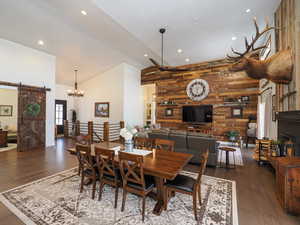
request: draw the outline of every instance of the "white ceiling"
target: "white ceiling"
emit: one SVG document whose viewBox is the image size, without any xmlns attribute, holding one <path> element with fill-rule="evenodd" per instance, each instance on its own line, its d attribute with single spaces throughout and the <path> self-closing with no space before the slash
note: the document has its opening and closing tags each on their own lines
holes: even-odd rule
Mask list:
<svg viewBox="0 0 300 225">
<path fill-rule="evenodd" d="M 153 0 L 149 1 L 145 0 L 129 0 L 131 1 L 117 0 L 110 1 L 104 0 L 94 0 L 96 4 L 130 32 L 152 49 L 155 53 L 160 54 L 160 35 L 158 32 L 159 28 L 167 26 L 167 32 L 165 35 L 165 58 L 168 63 L 175 65 L 179 65 L 186 64 L 185 59 L 189 58 L 191 63 L 223 58 L 230 52 L 231 44 L 238 49 L 244 46 L 244 35 L 250 37 L 254 31 L 253 18 L 256 17 L 260 25 L 264 26 L 266 17 L 272 17 L 281 0 Z M 184 53 L 178 54 L 176 49 L 182 49 Z M 231 39 L 234 36 L 238 37 L 234 43 Z M 251 13 L 246 13 L 246 9 L 251 9 Z"/>
<path fill-rule="evenodd" d="M 228 53 L 231 45 L 237 48 L 243 48 L 243 35 L 250 36 L 254 30 L 252 19 L 256 15 L 261 25 L 265 16 L 271 16 L 281 0 L 184 0 L 127 0 L 23 0 L 0 0 L 0 37 L 23 44 L 27 46 L 41 50 L 57 56 L 57 83 L 73 84 L 73 71 L 76 66 L 79 70 L 79 80 L 82 81 L 90 78 L 122 62 L 126 62 L 141 68 L 151 65 L 144 56 L 145 53 L 159 61 L 160 49 L 160 36 L 158 32 L 159 27 L 167 26 L 167 32 L 165 36 L 165 61 L 172 65 L 179 65 L 186 64 L 185 58 L 191 58 L 190 63 L 222 58 Z M 42 46 L 37 45 L 37 40 L 43 40 L 46 44 Z M 84 16 L 79 12 L 84 9 L 89 15 Z M 236 41 L 231 40 L 232 35 L 238 37 Z M 244 12 L 247 8 L 251 8 L 251 13 Z M 182 54 L 177 53 L 178 48 L 183 50 Z"/>
</svg>

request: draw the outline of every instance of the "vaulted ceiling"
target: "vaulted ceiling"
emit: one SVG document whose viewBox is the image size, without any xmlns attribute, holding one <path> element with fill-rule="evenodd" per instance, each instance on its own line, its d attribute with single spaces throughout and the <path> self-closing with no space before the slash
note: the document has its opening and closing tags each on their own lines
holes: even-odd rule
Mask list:
<svg viewBox="0 0 300 225">
<path fill-rule="evenodd" d="M 172 65 L 187 64 L 186 59 L 190 59 L 190 63 L 222 58 L 229 52 L 231 46 L 239 49 L 243 47 L 243 36 L 251 36 L 254 30 L 252 20 L 255 15 L 262 27 L 266 16 L 272 17 L 273 13 L 281 0 L 228 0 L 224 1 L 216 0 L 188 0 L 184 1 L 174 0 L 109 0 L 0 0 L 0 38 L 11 40 L 52 54 L 57 57 L 57 83 L 73 84 L 73 71 L 76 66 L 79 70 L 79 81 L 86 80 L 122 62 L 126 62 L 141 68 L 151 65 L 145 54 L 158 60 L 160 55 L 160 36 L 157 30 L 162 27 L 167 27 L 165 38 L 165 62 Z M 44 46 L 37 45 L 38 40 L 44 40 Z M 87 11 L 87 15 L 82 15 L 81 10 Z M 182 53 L 178 53 L 177 49 L 182 49 Z M 234 42 L 231 37 L 237 37 Z M 250 12 L 245 11 L 250 8 Z"/>
</svg>

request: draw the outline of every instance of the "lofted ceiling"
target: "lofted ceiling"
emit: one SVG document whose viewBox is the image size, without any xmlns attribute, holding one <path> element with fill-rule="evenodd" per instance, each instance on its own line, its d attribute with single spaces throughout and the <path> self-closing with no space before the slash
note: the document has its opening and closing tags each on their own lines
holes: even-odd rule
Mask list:
<svg viewBox="0 0 300 225">
<path fill-rule="evenodd" d="M 43 0 L 0 0 L 0 38 L 8 39 L 57 56 L 57 83 L 72 84 L 74 77 L 73 71 L 75 67 L 79 69 L 79 81 L 84 81 L 122 62 L 126 62 L 140 68 L 152 65 L 144 54 L 159 60 L 160 53 L 160 35 L 157 30 L 162 27 L 167 27 L 167 32 L 165 36 L 165 60 L 167 64 L 174 65 L 188 64 L 184 59 L 189 58 L 192 63 L 222 58 L 229 52 L 231 46 L 240 49 L 244 46 L 243 35 L 252 36 L 254 29 L 252 20 L 255 15 L 262 27 L 266 16 L 271 17 L 279 4 L 280 0 L 200 0 L 187 0 L 183 1 L 175 0 L 127 0 Z M 37 44 L 38 40 L 43 40 L 45 44 L 41 46 Z M 87 16 L 80 14 L 81 10 L 87 11 Z M 177 53 L 177 49 L 184 50 L 181 54 Z M 238 37 L 234 42 L 232 36 Z M 251 12 L 245 13 L 248 8 Z"/>
</svg>

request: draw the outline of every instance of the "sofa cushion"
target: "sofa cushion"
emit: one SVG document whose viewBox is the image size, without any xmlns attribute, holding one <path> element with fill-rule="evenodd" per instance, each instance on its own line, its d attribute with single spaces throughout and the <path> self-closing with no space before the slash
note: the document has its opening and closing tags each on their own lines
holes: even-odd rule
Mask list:
<svg viewBox="0 0 300 225">
<path fill-rule="evenodd" d="M 159 132 L 161 133 L 155 132 L 154 133 L 150 133 L 148 134 L 149 138 L 154 139 L 164 139 L 168 140 L 169 136 L 169 134 L 164 132 Z"/>
<path fill-rule="evenodd" d="M 181 130 L 172 130 L 171 129 L 170 134 L 181 135 L 187 135 L 187 131 Z"/>
<path fill-rule="evenodd" d="M 188 132 L 187 135 L 190 136 L 206 137 L 213 137 L 209 134 L 202 133 L 196 132 Z"/>
<path fill-rule="evenodd" d="M 172 134 L 171 132 L 169 135 L 169 140 L 171 140 L 175 141 L 175 152 L 176 150 L 176 149 L 183 148 L 187 148 L 187 142 L 186 135 Z"/>
<path fill-rule="evenodd" d="M 195 150 L 199 149 L 199 151 L 204 152 L 205 150 L 209 150 L 210 153 L 215 153 L 216 151 L 216 140 L 213 138 L 200 137 L 192 136 L 188 136 L 187 138 L 187 142 L 189 150 Z"/>
</svg>

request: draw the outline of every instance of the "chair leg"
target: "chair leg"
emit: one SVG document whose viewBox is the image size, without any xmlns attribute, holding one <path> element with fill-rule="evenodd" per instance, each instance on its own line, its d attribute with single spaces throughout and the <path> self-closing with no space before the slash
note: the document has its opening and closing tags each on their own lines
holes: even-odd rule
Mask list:
<svg viewBox="0 0 300 225">
<path fill-rule="evenodd" d="M 84 177 L 84 173 L 81 173 L 81 179 L 80 192 L 81 194 L 83 191 Z"/>
<path fill-rule="evenodd" d="M 164 198 L 165 202 L 164 203 L 164 210 L 167 210 L 168 198 L 168 188 L 167 187 L 163 188 L 165 189 L 164 192 Z"/>
<path fill-rule="evenodd" d="M 235 159 L 235 152 L 233 152 L 233 158 L 234 164 L 234 168 L 236 168 Z"/>
<path fill-rule="evenodd" d="M 198 220 L 197 215 L 197 193 L 194 189 L 193 198 L 193 209 L 196 222 Z"/>
<path fill-rule="evenodd" d="M 144 223 L 145 211 L 145 198 L 147 197 L 143 196 L 142 203 L 142 220 Z"/>
<path fill-rule="evenodd" d="M 96 198 L 95 197 L 96 185 L 96 180 L 97 179 L 93 178 L 93 182 L 92 191 L 92 199 Z"/>
<path fill-rule="evenodd" d="M 80 177 L 81 171 L 81 165 L 79 163 L 78 168 L 78 174 Z"/>
<path fill-rule="evenodd" d="M 246 144 L 246 148 L 248 148 L 249 137 L 247 135 Z"/>
<path fill-rule="evenodd" d="M 198 190 L 198 197 L 200 207 L 202 204 L 201 200 L 202 202 L 201 195 L 201 185 L 200 183 Z"/>
<path fill-rule="evenodd" d="M 114 208 L 117 208 L 118 196 L 118 192 L 119 188 L 117 185 L 116 187 L 115 190 L 116 188 L 115 193 L 115 201 Z"/>
<path fill-rule="evenodd" d="M 123 212 L 125 207 L 125 203 L 127 194 L 127 192 L 124 188 L 123 190 L 123 195 L 122 204 L 121 211 Z"/>
<path fill-rule="evenodd" d="M 98 201 L 100 201 L 101 200 L 103 191 L 104 184 L 101 180 L 100 185 L 99 192 Z"/>
</svg>

